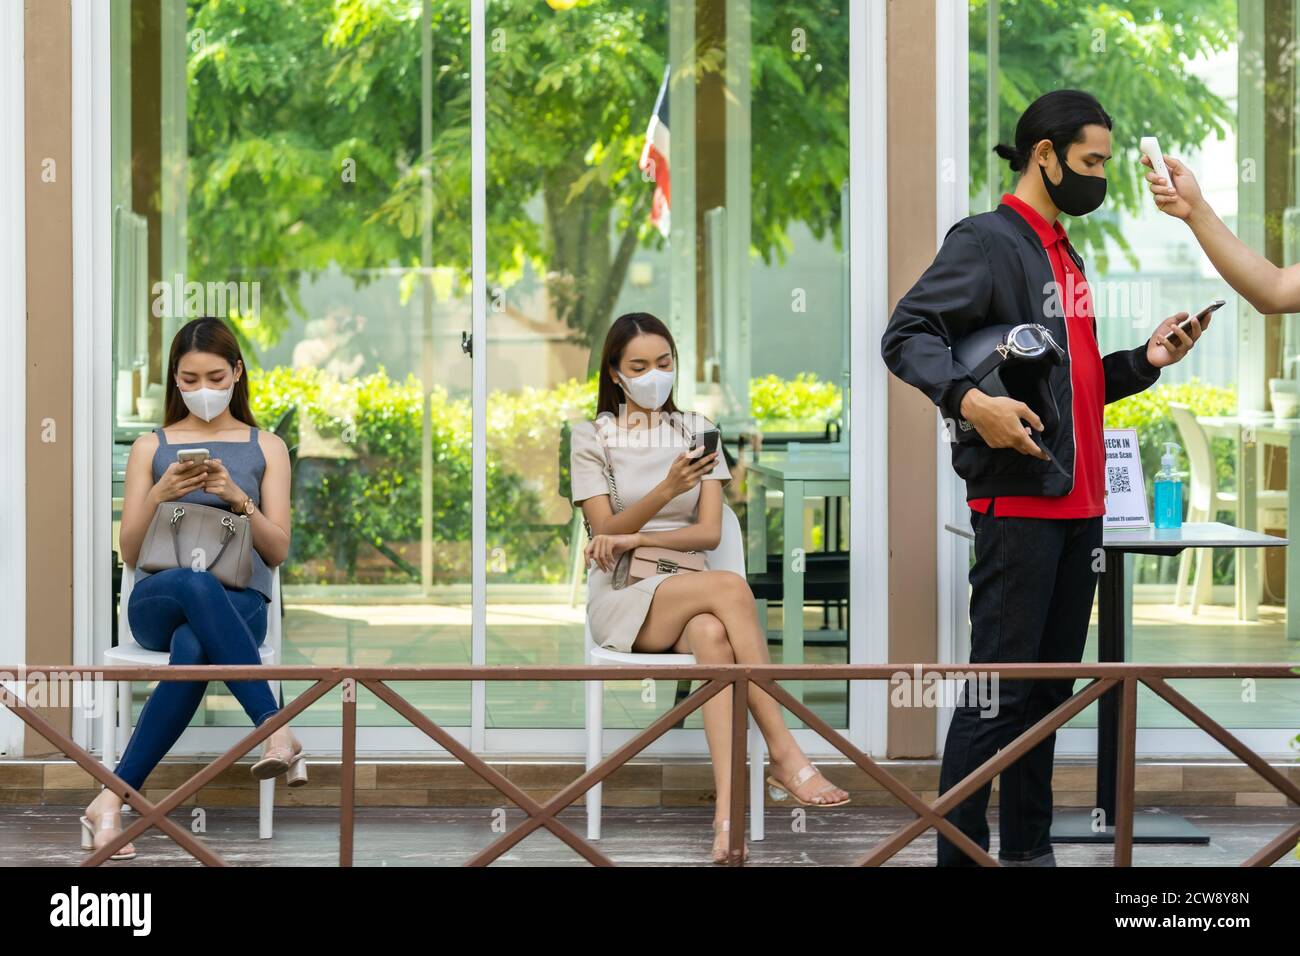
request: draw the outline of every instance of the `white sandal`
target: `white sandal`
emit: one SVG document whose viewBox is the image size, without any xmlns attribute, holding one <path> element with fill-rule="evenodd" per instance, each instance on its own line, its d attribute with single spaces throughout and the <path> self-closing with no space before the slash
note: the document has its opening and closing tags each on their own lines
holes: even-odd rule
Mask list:
<svg viewBox="0 0 1300 956">
<path fill-rule="evenodd" d="M 97 826 L 87 815 L 80 816 L 81 834 L 81 849 L 93 852 L 96 848 L 95 843 L 96 831 L 101 832 L 119 833 L 122 831 L 120 810 L 110 813 L 105 813 L 100 816 Z M 115 861 L 125 861 L 135 859 L 137 855 L 133 845 L 129 843 L 118 849 L 109 859 Z"/>
</svg>

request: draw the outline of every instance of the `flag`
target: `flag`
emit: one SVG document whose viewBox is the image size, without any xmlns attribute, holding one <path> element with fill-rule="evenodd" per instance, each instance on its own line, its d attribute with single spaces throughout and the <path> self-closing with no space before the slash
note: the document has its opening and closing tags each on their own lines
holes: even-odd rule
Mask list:
<svg viewBox="0 0 1300 956">
<path fill-rule="evenodd" d="M 638 164 L 641 171 L 656 184 L 650 215 L 650 220 L 665 238 L 670 234 L 670 203 L 668 99 L 669 67 L 666 67 L 654 110 L 648 125 L 643 150 Z"/>
</svg>

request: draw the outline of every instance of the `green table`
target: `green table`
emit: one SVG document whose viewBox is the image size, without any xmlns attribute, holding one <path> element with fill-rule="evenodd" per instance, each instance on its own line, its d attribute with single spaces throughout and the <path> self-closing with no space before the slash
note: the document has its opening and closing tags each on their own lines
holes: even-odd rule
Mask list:
<svg viewBox="0 0 1300 956">
<path fill-rule="evenodd" d="M 847 445 L 790 446 L 794 450 L 781 453 L 764 453 L 760 459 L 747 464 L 747 482 L 748 568 L 760 574 L 767 566 L 767 533 L 766 497 L 769 490 L 783 493 L 783 528 L 785 551 L 782 562 L 783 610 L 782 641 L 782 664 L 797 665 L 804 664 L 804 637 L 803 614 L 804 579 L 798 558 L 802 557 L 806 535 L 804 500 L 810 498 L 848 497 L 850 493 L 850 459 Z M 792 695 L 802 701 L 802 682 L 783 682 Z"/>
</svg>

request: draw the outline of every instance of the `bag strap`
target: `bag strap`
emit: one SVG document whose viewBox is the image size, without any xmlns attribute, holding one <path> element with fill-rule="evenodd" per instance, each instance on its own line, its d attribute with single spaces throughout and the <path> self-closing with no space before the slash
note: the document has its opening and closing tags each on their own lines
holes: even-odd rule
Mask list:
<svg viewBox="0 0 1300 956">
<path fill-rule="evenodd" d="M 170 520 L 174 553 L 178 568 L 187 566 L 181 561 L 179 546 L 179 529 L 181 521 L 187 513 L 183 506 L 177 505 Z M 214 559 L 208 565 L 209 569 L 217 565 L 235 537 L 234 519 L 230 517 L 222 517 L 222 523 L 224 530 L 222 545 Z"/>
<path fill-rule="evenodd" d="M 598 424 L 599 418 L 590 423 L 596 435 L 597 441 L 601 448 L 604 455 L 606 465 L 605 474 L 610 493 L 611 500 L 615 513 L 625 510 L 618 492 L 611 453 L 601 428 Z M 670 421 L 676 424 L 689 445 L 694 436 L 693 432 L 686 428 L 684 421 L 684 413 L 671 416 Z M 584 514 L 583 521 L 589 539 L 593 537 L 592 530 L 589 523 Z"/>
<path fill-rule="evenodd" d="M 603 452 L 606 464 L 605 474 L 610 491 L 611 500 L 615 507 L 616 512 L 624 510 L 617 488 L 611 454 L 601 429 L 594 421 L 592 426 L 596 433 L 597 439 Z"/>
</svg>

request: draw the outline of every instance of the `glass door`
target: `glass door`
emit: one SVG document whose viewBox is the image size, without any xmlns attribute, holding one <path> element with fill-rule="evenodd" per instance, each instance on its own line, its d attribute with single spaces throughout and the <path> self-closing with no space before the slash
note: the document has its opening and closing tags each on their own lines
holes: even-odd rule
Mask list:
<svg viewBox="0 0 1300 956">
<path fill-rule="evenodd" d="M 292 549 L 283 567 L 283 663 L 397 665 L 469 663 L 472 626 L 471 567 L 472 375 L 461 337 L 470 327 L 469 0 L 375 4 L 345 0 L 262 0 L 236 5 L 207 0 L 112 0 L 113 115 L 115 500 L 120 502 L 126 457 L 135 437 L 159 426 L 168 348 L 177 328 L 200 314 L 224 318 L 241 341 L 257 424 L 285 440 L 293 464 Z M 430 742 L 366 691 L 357 696 L 363 749 L 425 749 Z M 434 719 L 465 734 L 471 723 L 470 684 L 411 683 L 396 688 Z M 214 684 L 181 748 L 214 749 L 209 728 L 244 726 L 245 718 L 225 688 Z M 329 695 L 299 720 L 310 746 L 337 746 L 338 695 Z M 292 682 L 283 689 L 288 700 L 302 688 Z"/>
<path fill-rule="evenodd" d="M 835 0 L 798 4 L 729 1 L 545 3 L 487 0 L 487 422 L 486 661 L 491 664 L 581 664 L 584 659 L 585 584 L 582 517 L 569 501 L 569 433 L 574 424 L 593 417 L 602 343 L 612 321 L 624 312 L 651 312 L 670 325 L 679 353 L 676 402 L 719 423 L 733 478 L 723 494 L 743 527 L 765 522 L 767 549 L 750 564 L 751 587 L 765 603 L 772 656 L 779 661 L 797 633 L 806 663 L 847 663 L 849 606 L 846 393 L 851 342 L 848 304 L 849 4 Z M 486 728 L 492 749 L 579 749 L 583 685 L 501 682 L 486 687 Z M 674 681 L 607 683 L 604 722 L 613 731 L 643 728 L 672 706 Z M 847 686 L 808 684 L 804 698 L 836 727 L 848 727 Z M 785 501 L 778 478 L 800 464 L 824 480 L 796 501 Z M 782 566 L 806 557 L 805 600 L 784 601 Z M 703 749 L 699 713 L 661 744 L 674 751 Z M 757 459 L 772 470 L 759 494 L 762 518 L 751 518 L 752 467 Z"/>
<path fill-rule="evenodd" d="M 571 664 L 583 661 L 583 528 L 568 500 L 568 428 L 593 413 L 598 356 L 608 324 L 622 311 L 651 311 L 670 324 L 681 352 L 677 401 L 719 423 L 734 477 L 725 494 L 749 537 L 751 585 L 764 604 L 773 659 L 817 663 L 850 659 L 848 371 L 854 343 L 848 306 L 849 8 L 848 0 L 643 2 L 479 0 L 246 0 L 112 0 L 114 497 L 119 501 L 131 442 L 159 424 L 168 347 L 179 326 L 199 314 L 225 318 L 243 346 L 258 425 L 282 436 L 293 456 L 293 550 L 283 566 L 283 662 L 294 664 Z M 399 690 L 478 749 L 576 752 L 583 718 L 579 685 L 410 683 Z M 364 691 L 359 710 L 363 752 L 429 750 L 428 740 Z M 224 687 L 213 686 L 180 750 L 216 750 L 245 719 Z M 672 702 L 614 682 L 606 712 L 610 729 L 642 728 Z M 337 747 L 338 706 L 327 697 L 299 721 L 313 750 Z M 804 698 L 837 728 L 850 726 L 846 685 L 807 685 Z M 691 728 L 665 745 L 702 750 L 702 737 Z"/>
</svg>

